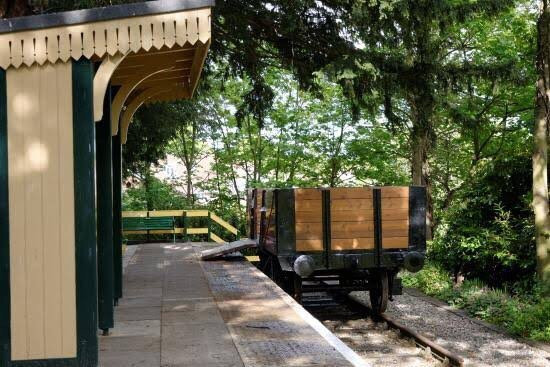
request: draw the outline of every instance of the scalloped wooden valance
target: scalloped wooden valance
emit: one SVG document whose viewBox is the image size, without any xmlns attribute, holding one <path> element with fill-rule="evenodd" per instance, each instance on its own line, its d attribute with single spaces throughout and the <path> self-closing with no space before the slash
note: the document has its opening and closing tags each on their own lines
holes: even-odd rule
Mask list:
<svg viewBox="0 0 550 367">
<path fill-rule="evenodd" d="M 171 48 L 175 46 L 193 45 L 198 41 L 204 44 L 208 43 L 211 37 L 211 12 L 209 7 L 201 9 L 155 15 L 151 15 L 57 27 L 42 29 L 0 34 L 0 67 L 4 69 L 11 67 L 19 68 L 23 65 L 30 66 L 34 64 L 55 63 L 59 61 L 66 62 L 70 59 L 78 60 L 83 56 L 89 59 L 96 57 L 101 58 L 107 55 L 134 53 L 154 49 Z"/>
</svg>

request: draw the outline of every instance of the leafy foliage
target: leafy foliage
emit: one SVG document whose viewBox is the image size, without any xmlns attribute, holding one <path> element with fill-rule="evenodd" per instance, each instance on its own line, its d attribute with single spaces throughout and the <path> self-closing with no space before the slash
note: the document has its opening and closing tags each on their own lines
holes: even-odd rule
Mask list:
<svg viewBox="0 0 550 367">
<path fill-rule="evenodd" d="M 192 206 L 185 197 L 180 193 L 176 191 L 173 187 L 154 177 L 149 177 L 147 181 L 137 187 L 129 188 L 124 191 L 123 197 L 122 210 L 137 211 L 149 210 L 149 208 L 154 208 L 154 210 L 170 210 L 185 209 Z"/>
<path fill-rule="evenodd" d="M 126 176 L 136 176 L 143 179 L 149 172 L 151 165 L 156 163 L 166 155 L 166 146 L 169 140 L 175 135 L 177 127 L 182 123 L 178 114 L 176 105 L 165 103 L 157 103 L 144 106 L 137 111 L 129 128 L 127 144 L 124 146 L 123 153 L 124 168 Z"/>
<path fill-rule="evenodd" d="M 457 199 L 458 204 L 450 208 L 443 219 L 444 223 L 430 249 L 430 256 L 457 274 L 462 274 L 470 278 L 482 279 L 494 285 L 530 278 L 534 270 L 534 255 L 533 221 L 530 206 L 530 165 L 529 156 L 523 155 L 514 157 L 504 157 L 485 166 L 466 189 L 462 191 Z"/>
<path fill-rule="evenodd" d="M 437 296 L 445 293 L 452 289 L 453 285 L 450 274 L 441 267 L 440 265 L 428 262 L 420 272 L 413 274 L 406 272 L 402 274 L 403 285 L 410 288 L 416 288 L 421 290 L 426 294 L 430 296 Z"/>
</svg>

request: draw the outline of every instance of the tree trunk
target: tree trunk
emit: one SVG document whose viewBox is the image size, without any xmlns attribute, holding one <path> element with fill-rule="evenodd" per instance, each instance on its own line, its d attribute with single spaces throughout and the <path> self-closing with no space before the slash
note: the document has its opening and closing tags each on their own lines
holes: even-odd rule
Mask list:
<svg viewBox="0 0 550 367">
<path fill-rule="evenodd" d="M 429 176 L 429 164 L 428 159 L 431 143 L 431 139 L 425 131 L 414 133 L 414 127 L 413 132 L 412 160 L 411 164 L 412 174 L 412 184 L 426 187 L 427 198 L 426 207 L 426 239 L 431 240 L 433 236 L 434 221 L 433 218 L 433 207 L 431 182 Z"/>
<path fill-rule="evenodd" d="M 417 86 L 413 90 L 413 94 L 409 99 L 412 115 L 411 149 L 412 153 L 411 162 L 412 185 L 425 186 L 427 195 L 426 212 L 427 219 L 426 226 L 426 239 L 431 240 L 433 236 L 434 221 L 433 218 L 433 211 L 432 190 L 430 178 L 429 163 L 428 159 L 433 145 L 433 124 L 432 120 L 434 107 L 434 100 L 429 91 L 429 86 L 427 82 L 419 82 Z"/>
<path fill-rule="evenodd" d="M 330 187 L 336 187 L 338 176 L 339 178 L 341 167 L 341 155 L 342 147 L 344 136 L 345 121 L 343 118 L 340 123 L 339 135 L 335 143 L 332 155 L 330 159 L 330 176 L 329 183 Z"/>
<path fill-rule="evenodd" d="M 538 33 L 538 42 L 536 66 L 538 77 L 536 89 L 534 136 L 533 165 L 533 208 L 535 216 L 535 223 L 537 255 L 537 272 L 541 280 L 545 282 L 550 282 L 550 225 L 548 195 L 547 165 L 549 104 L 550 100 L 550 44 L 549 40 L 550 32 L 550 10 L 548 6 L 548 0 L 542 0 L 540 4 L 540 14 L 537 25 Z"/>
<path fill-rule="evenodd" d="M 186 177 L 187 195 L 187 199 L 194 205 L 195 200 L 193 192 L 193 185 L 192 168 L 190 165 L 186 165 Z"/>
<path fill-rule="evenodd" d="M 145 191 L 147 212 L 148 211 L 150 211 L 154 210 L 153 205 L 154 205 L 152 201 L 152 194 L 150 190 L 151 188 L 151 183 L 152 179 L 150 171 L 146 172 L 144 178 L 144 183 L 143 181 Z"/>
</svg>

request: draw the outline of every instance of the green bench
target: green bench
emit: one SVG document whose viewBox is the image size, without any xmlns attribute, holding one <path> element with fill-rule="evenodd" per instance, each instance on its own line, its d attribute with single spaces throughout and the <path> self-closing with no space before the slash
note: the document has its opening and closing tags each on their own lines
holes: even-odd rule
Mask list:
<svg viewBox="0 0 550 367">
<path fill-rule="evenodd" d="M 173 240 L 175 243 L 175 234 L 176 236 L 175 228 L 176 222 L 174 217 L 124 217 L 122 223 L 123 231 L 134 232 L 146 231 L 147 235 L 151 231 L 155 231 L 168 230 L 172 231 L 173 236 Z"/>
</svg>

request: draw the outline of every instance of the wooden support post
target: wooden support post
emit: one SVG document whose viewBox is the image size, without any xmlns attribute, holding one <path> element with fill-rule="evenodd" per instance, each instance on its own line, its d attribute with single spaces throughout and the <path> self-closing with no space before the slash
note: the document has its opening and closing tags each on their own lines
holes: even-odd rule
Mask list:
<svg viewBox="0 0 550 367">
<path fill-rule="evenodd" d="M 122 204 L 122 147 L 120 133 L 112 137 L 113 186 L 113 239 L 114 261 L 115 283 L 114 298 L 115 296 L 114 305 L 117 306 L 119 300 L 123 295 L 123 251 Z M 116 86 L 110 86 L 111 102 L 113 97 L 120 87 Z M 111 121 L 111 128 L 113 128 L 113 124 L 119 124 L 118 120 L 115 122 Z"/>
<path fill-rule="evenodd" d="M 113 203 L 112 154 L 112 145 L 110 113 L 110 91 L 108 87 L 105 97 L 103 116 L 102 120 L 96 123 L 96 162 L 97 222 L 98 280 L 98 306 L 99 318 L 98 326 L 106 336 L 109 329 L 114 327 L 114 278 Z"/>
<path fill-rule="evenodd" d="M 189 228 L 187 213 L 188 212 L 184 211 L 183 216 L 183 223 L 184 229 L 183 227 L 184 242 L 188 242 L 189 241 L 188 232 L 188 226 Z"/>
<path fill-rule="evenodd" d="M 93 109 L 93 72 L 92 63 L 88 60 L 73 61 L 72 75 L 73 79 L 73 102 L 74 180 L 76 274 L 77 339 L 77 366 L 98 366 L 98 342 L 97 329 L 98 325 L 97 314 L 98 310 L 97 295 L 97 264 L 96 241 L 96 224 L 94 172 L 94 132 Z"/>
<path fill-rule="evenodd" d="M 209 210 L 208 212 L 208 219 L 207 226 L 208 230 L 207 237 L 207 242 L 210 242 L 211 240 L 211 222 L 212 224 L 211 214 Z"/>
<path fill-rule="evenodd" d="M 10 285 L 10 251 L 9 218 L 8 160 L 7 123 L 7 97 L 6 74 L 4 70 L 0 69 L 0 294 L 3 294 L 0 298 L 0 366 L 8 366 L 10 360 L 11 338 Z"/>
<path fill-rule="evenodd" d="M 148 228 L 146 231 L 146 242 L 149 243 L 150 241 L 150 232 Z M 149 211 L 147 211 L 147 213 L 146 217 L 149 217 Z"/>
<path fill-rule="evenodd" d="M 123 264 L 122 241 L 122 167 L 121 146 L 120 135 L 116 135 L 112 139 L 113 182 L 113 240 L 114 262 L 114 275 L 115 279 L 114 300 L 114 304 L 117 305 L 119 300 L 123 295 Z"/>
</svg>

